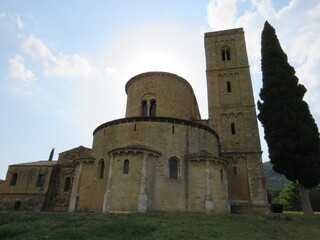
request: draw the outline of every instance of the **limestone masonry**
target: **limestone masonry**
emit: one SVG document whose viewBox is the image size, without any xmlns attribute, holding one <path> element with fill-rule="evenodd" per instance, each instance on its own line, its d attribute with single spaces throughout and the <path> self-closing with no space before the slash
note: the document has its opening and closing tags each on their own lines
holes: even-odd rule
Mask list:
<svg viewBox="0 0 320 240">
<path fill-rule="evenodd" d="M 154 211 L 177 212 L 231 213 L 268 213 L 269 209 L 267 202 L 265 182 L 262 169 L 261 149 L 243 28 L 205 33 L 205 46 L 209 120 L 201 119 L 196 99 L 191 86 L 185 79 L 174 74 L 163 72 L 151 72 L 143 73 L 132 78 L 126 83 L 127 102 L 125 118 L 115 120 L 101 124 L 93 132 L 93 143 L 91 149 L 82 146 L 60 153 L 57 161 L 43 161 L 11 165 L 8 170 L 6 180 L 0 184 L 0 210 L 63 211 L 89 210 L 107 212 L 147 212 Z"/>
</svg>

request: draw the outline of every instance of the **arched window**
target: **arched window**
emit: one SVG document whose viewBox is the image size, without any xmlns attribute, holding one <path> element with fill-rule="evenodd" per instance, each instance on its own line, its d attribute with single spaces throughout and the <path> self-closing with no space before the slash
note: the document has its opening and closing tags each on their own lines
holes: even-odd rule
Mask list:
<svg viewBox="0 0 320 240">
<path fill-rule="evenodd" d="M 148 116 L 148 109 L 147 102 L 145 99 L 143 102 L 142 100 L 141 106 L 142 116 Z"/>
<path fill-rule="evenodd" d="M 173 158 L 169 160 L 169 178 L 176 179 L 178 176 L 178 160 L 174 158 Z"/>
<path fill-rule="evenodd" d="M 105 178 L 104 177 L 105 167 L 105 163 L 103 159 L 101 159 L 99 163 L 99 167 L 98 168 L 99 174 L 98 178 L 101 179 Z"/>
<path fill-rule="evenodd" d="M 230 49 L 229 47 L 225 47 L 221 49 L 222 61 L 226 61 L 230 60 Z"/>
<path fill-rule="evenodd" d="M 71 184 L 71 178 L 69 177 L 68 176 L 65 180 L 64 187 L 64 191 L 67 192 L 70 190 Z"/>
<path fill-rule="evenodd" d="M 235 124 L 233 123 L 231 123 L 231 131 L 232 135 L 235 135 L 236 131 L 235 130 Z"/>
<path fill-rule="evenodd" d="M 11 178 L 10 185 L 11 186 L 17 185 L 16 184 L 16 183 L 18 175 L 17 173 L 14 173 Z"/>
<path fill-rule="evenodd" d="M 123 170 L 123 174 L 128 174 L 129 172 L 129 161 L 127 158 L 124 162 Z"/>
<path fill-rule="evenodd" d="M 152 116 L 156 116 L 156 100 L 151 100 L 150 105 L 150 114 L 148 115 Z"/>
<path fill-rule="evenodd" d="M 229 81 L 227 81 L 227 92 L 231 92 L 231 82 Z"/>
</svg>

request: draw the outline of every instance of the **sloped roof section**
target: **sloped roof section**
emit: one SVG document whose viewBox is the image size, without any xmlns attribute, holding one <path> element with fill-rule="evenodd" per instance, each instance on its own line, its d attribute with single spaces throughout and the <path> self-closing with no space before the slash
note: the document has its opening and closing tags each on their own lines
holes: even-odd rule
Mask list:
<svg viewBox="0 0 320 240">
<path fill-rule="evenodd" d="M 37 162 L 32 162 L 22 163 L 10 165 L 11 166 L 53 166 L 57 164 L 57 161 L 35 161 Z"/>
</svg>

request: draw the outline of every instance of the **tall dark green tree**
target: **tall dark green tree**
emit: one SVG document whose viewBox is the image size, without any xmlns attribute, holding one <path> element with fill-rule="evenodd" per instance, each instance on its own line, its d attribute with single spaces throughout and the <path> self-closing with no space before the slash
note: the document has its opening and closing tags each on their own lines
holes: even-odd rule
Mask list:
<svg viewBox="0 0 320 240">
<path fill-rule="evenodd" d="M 258 117 L 264 127 L 265 137 L 269 150 L 269 157 L 275 171 L 284 175 L 291 181 L 295 183 L 299 183 L 304 213 L 309 214 L 313 213 L 310 203 L 309 196 L 306 188 L 311 188 L 316 186 L 320 181 L 320 147 L 319 132 L 316 124 L 309 110 L 308 104 L 303 99 L 306 89 L 302 84 L 299 84 L 298 79 L 295 75 L 295 69 L 287 62 L 287 55 L 283 52 L 274 29 L 267 21 L 263 28 L 261 45 L 263 86 L 260 93 L 261 102 L 258 102 L 258 108 L 260 112 Z"/>
</svg>

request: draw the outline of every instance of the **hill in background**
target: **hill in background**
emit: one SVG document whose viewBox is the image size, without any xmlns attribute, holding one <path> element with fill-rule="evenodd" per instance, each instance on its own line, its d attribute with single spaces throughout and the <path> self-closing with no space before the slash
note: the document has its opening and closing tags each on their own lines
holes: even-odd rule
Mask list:
<svg viewBox="0 0 320 240">
<path fill-rule="evenodd" d="M 286 184 L 290 182 L 291 181 L 287 180 L 285 176 L 276 172 L 272 170 L 272 165 L 270 161 L 263 163 L 264 172 L 265 178 L 266 176 L 267 188 L 284 188 Z"/>
</svg>

